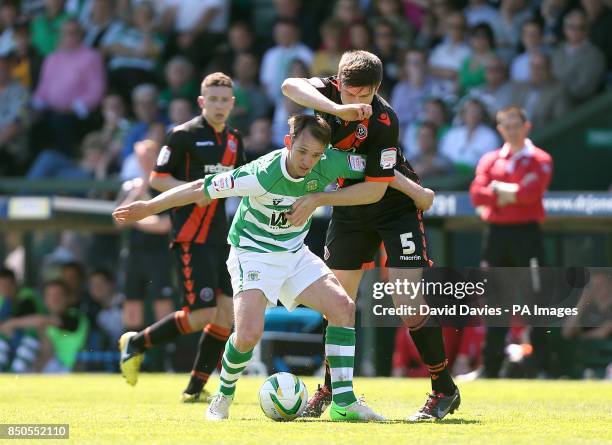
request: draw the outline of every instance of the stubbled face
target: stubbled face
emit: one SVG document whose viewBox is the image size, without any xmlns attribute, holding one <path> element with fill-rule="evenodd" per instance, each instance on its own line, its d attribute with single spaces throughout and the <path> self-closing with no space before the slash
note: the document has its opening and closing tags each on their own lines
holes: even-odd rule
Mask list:
<svg viewBox="0 0 612 445">
<path fill-rule="evenodd" d="M 291 142 L 287 135 L 285 142 L 289 150 L 288 163 L 288 170 L 291 175 L 295 177 L 304 177 L 311 172 L 313 167 L 318 163 L 324 153 L 325 147 L 323 143 L 312 136 L 308 130 L 305 130 Z"/>
<path fill-rule="evenodd" d="M 198 102 L 203 111 L 203 115 L 211 125 L 220 125 L 225 124 L 231 111 L 233 108 L 235 100 L 232 89 L 224 86 L 214 86 L 204 88 L 203 95 L 198 97 Z"/>
</svg>

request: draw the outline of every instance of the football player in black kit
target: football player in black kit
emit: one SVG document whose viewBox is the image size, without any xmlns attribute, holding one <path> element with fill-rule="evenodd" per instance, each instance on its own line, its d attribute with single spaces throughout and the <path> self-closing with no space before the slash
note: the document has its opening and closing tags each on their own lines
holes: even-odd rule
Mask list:
<svg viewBox="0 0 612 445">
<path fill-rule="evenodd" d="M 309 194 L 295 203 L 288 219 L 295 225 L 300 225 L 320 205 L 333 205 L 333 212 L 326 239 L 325 260 L 349 295 L 356 298 L 363 265 L 371 262 L 382 241 L 388 256 L 387 262 L 390 278 L 408 276 L 400 269 L 430 267 L 432 263 L 427 255 L 422 213 L 430 207 L 433 201 L 433 192 L 420 186 L 418 177 L 398 149 L 399 132 L 397 116 L 388 103 L 377 94 L 382 78 L 382 63 L 378 57 L 366 51 L 357 50 L 345 53 L 340 60 L 337 76 L 311 79 L 289 78 L 284 81 L 282 88 L 284 94 L 302 106 L 312 108 L 326 119 L 332 129 L 332 145 L 339 150 L 350 150 L 366 156 L 365 181 L 339 180 L 340 189 L 334 192 Z M 449 373 L 440 326 L 430 324 L 425 316 L 404 317 L 404 321 L 411 330 L 411 336 L 430 372 L 432 389 L 424 406 L 407 419 L 411 421 L 441 419 L 459 407 L 460 394 Z M 305 415 L 318 418 L 331 402 L 331 390 L 328 370 L 325 383 L 310 400 Z M 387 187 L 394 177 L 395 168 L 410 180 L 406 190 L 395 190 Z M 358 201 L 363 202 L 364 196 L 368 197 L 370 205 L 351 205 Z M 420 281 L 420 269 L 411 275 Z M 349 190 L 342 187 L 352 185 Z"/>
<path fill-rule="evenodd" d="M 216 200 L 208 206 L 189 205 L 172 210 L 172 247 L 180 279 L 183 298 L 182 308 L 140 332 L 129 332 L 123 335 L 120 341 L 122 374 L 130 385 L 136 384 L 144 351 L 148 348 L 171 340 L 180 335 L 203 330 L 189 383 L 182 395 L 183 402 L 197 401 L 210 374 L 216 366 L 232 327 L 233 314 L 231 283 L 225 262 L 229 252 L 229 247 L 226 242 L 228 227 L 225 211 L 224 200 Z M 232 170 L 244 163 L 244 150 L 242 138 L 238 131 L 227 126 L 226 122 L 234 104 L 232 79 L 222 73 L 214 73 L 204 77 L 198 102 L 202 110 L 201 115 L 184 124 L 175 127 L 168 135 L 166 146 L 162 147 L 149 182 L 153 188 L 161 192 L 203 177 L 208 174 Z"/>
</svg>

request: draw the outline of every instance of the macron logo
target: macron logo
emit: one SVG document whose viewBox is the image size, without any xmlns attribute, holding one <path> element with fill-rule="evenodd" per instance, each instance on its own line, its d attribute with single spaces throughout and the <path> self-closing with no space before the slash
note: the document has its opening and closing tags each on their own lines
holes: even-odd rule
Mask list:
<svg viewBox="0 0 612 445">
<path fill-rule="evenodd" d="M 387 126 L 389 126 L 391 125 L 391 121 L 389 116 L 387 113 L 383 113 L 379 115 L 378 120 L 380 122 Z"/>
</svg>

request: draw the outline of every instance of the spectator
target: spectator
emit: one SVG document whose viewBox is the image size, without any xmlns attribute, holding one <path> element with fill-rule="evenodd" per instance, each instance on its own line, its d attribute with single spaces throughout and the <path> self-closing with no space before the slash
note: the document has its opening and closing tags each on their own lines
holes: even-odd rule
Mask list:
<svg viewBox="0 0 612 445">
<path fill-rule="evenodd" d="M 118 18 L 116 7 L 115 0 L 89 0 L 88 7 L 84 7 L 79 19 L 82 26 L 85 31 L 84 42 L 85 45 L 92 48 L 101 49 L 102 43 L 106 35 L 118 32 L 122 25 Z"/>
<path fill-rule="evenodd" d="M 249 131 L 248 136 L 245 140 L 245 153 L 248 163 L 270 152 L 277 148 L 272 141 L 272 123 L 268 117 L 261 117 L 252 122 Z"/>
<path fill-rule="evenodd" d="M 428 98 L 425 102 L 422 114 L 419 118 L 419 121 L 412 122 L 403 133 L 401 141 L 402 143 L 404 156 L 409 159 L 418 155 L 419 151 L 418 146 L 418 130 L 422 122 L 427 121 L 431 122 L 437 127 L 437 139 L 439 142 L 450 128 L 447 117 L 447 107 L 444 101 L 438 98 Z"/>
<path fill-rule="evenodd" d="M 235 104 L 231 114 L 231 125 L 242 132 L 246 132 L 255 119 L 268 115 L 271 107 L 271 105 L 263 89 L 257 82 L 258 68 L 258 60 L 254 53 L 243 52 L 236 57 L 233 69 Z"/>
<path fill-rule="evenodd" d="M 461 12 L 451 12 L 445 19 L 445 28 L 446 30 L 444 40 L 433 49 L 429 59 L 432 74 L 443 79 L 450 81 L 455 81 L 459 70 L 463 62 L 470 54 L 470 48 L 465 42 L 465 18 Z"/>
<path fill-rule="evenodd" d="M 324 17 L 322 13 L 328 13 L 330 8 L 325 5 L 320 5 L 321 2 L 316 2 L 300 0 L 272 0 L 273 12 L 266 21 L 256 24 L 264 31 L 257 34 L 263 38 L 263 43 L 269 46 L 273 40 L 272 34 L 274 22 L 280 19 L 287 19 L 296 21 L 299 27 L 300 33 L 303 42 L 311 48 L 317 48 L 320 44 L 320 34 L 312 31 L 319 29 L 321 22 L 320 17 Z"/>
<path fill-rule="evenodd" d="M 416 46 L 429 51 L 443 41 L 448 30 L 446 27 L 446 20 L 448 15 L 453 13 L 449 0 L 432 0 L 429 7 L 426 11 L 421 28 L 415 39 Z"/>
<path fill-rule="evenodd" d="M 194 66 L 204 66 L 212 57 L 215 47 L 223 41 L 223 37 L 227 30 L 230 6 L 230 0 L 161 0 L 160 4 L 162 12 L 162 26 L 163 30 L 170 33 L 168 45 L 172 54 L 181 54 L 188 58 Z"/>
<path fill-rule="evenodd" d="M 14 0 L 9 0 L 1 3 L 0 6 L 0 57 L 3 57 L 7 55 L 13 50 L 15 45 L 14 38 L 14 27 L 18 21 L 18 3 Z"/>
<path fill-rule="evenodd" d="M 24 22 L 18 22 L 15 26 L 13 36 L 15 45 L 13 50 L 9 55 L 11 62 L 13 77 L 17 80 L 27 89 L 31 92 L 38 83 L 41 68 L 43 60 L 41 56 L 32 44 L 31 39 L 29 25 Z"/>
<path fill-rule="evenodd" d="M 158 90 L 154 84 L 142 84 L 135 88 L 132 93 L 132 99 L 134 114 L 137 120 L 132 125 L 126 136 L 121 153 L 120 157 L 121 163 L 134 152 L 134 144 L 144 138 L 151 125 L 157 122 L 162 122 L 167 123 L 162 117 L 159 107 L 159 95 Z"/>
<path fill-rule="evenodd" d="M 198 96 L 198 87 L 194 79 L 194 67 L 188 59 L 182 56 L 174 56 L 166 65 L 164 70 L 165 74 L 166 88 L 159 94 L 160 105 L 163 110 L 167 109 L 171 101 L 176 98 L 186 98 L 191 99 Z"/>
<path fill-rule="evenodd" d="M 548 52 L 547 47 L 543 45 L 542 25 L 536 20 L 529 20 L 524 23 L 521 32 L 521 42 L 524 49 L 524 52 L 516 56 L 512 61 L 510 75 L 511 80 L 515 82 L 523 82 L 529 80 L 530 74 L 529 62 L 532 55 L 537 53 Z"/>
<path fill-rule="evenodd" d="M 69 15 L 64 10 L 64 0 L 45 0 L 45 12 L 35 16 L 31 23 L 32 41 L 34 46 L 42 56 L 47 56 L 54 52 L 58 47 L 61 37 L 64 22 L 69 19 Z"/>
<path fill-rule="evenodd" d="M 393 33 L 396 37 L 398 47 L 403 48 L 411 47 L 413 32 L 410 22 L 404 17 L 402 0 L 374 0 L 374 17 L 370 20 L 370 24 L 373 29 L 376 29 L 378 22 L 382 20 L 386 22 L 393 27 Z"/>
<path fill-rule="evenodd" d="M 546 46 L 550 47 L 554 47 L 561 41 L 563 33 L 563 18 L 570 0 L 543 0 L 540 5 L 539 12 L 540 17 L 543 24 L 543 41 Z"/>
<path fill-rule="evenodd" d="M 446 134 L 441 142 L 441 154 L 449 158 L 453 163 L 456 169 L 467 172 L 473 172 L 482 155 L 496 147 L 499 141 L 496 133 L 487 123 L 487 112 L 483 104 L 479 101 L 475 99 L 467 99 L 461 107 L 460 116 L 460 124 L 452 127 Z"/>
<path fill-rule="evenodd" d="M 89 327 L 88 319 L 69 304 L 70 289 L 63 280 L 55 280 L 45 283 L 43 291 L 46 315 L 32 314 L 17 318 L 13 318 L 2 324 L 1 330 L 6 334 L 14 332 L 19 329 L 26 329 L 35 330 L 41 341 L 41 351 L 35 367 L 43 372 L 60 373 L 69 372 L 75 364 L 78 353 L 85 344 Z"/>
<path fill-rule="evenodd" d="M 478 24 L 470 30 L 470 35 L 469 42 L 471 49 L 471 53 L 462 63 L 458 75 L 459 90 L 463 94 L 469 93 L 472 88 L 480 86 L 485 83 L 485 65 L 494 55 L 495 43 L 492 29 L 486 24 Z"/>
<path fill-rule="evenodd" d="M 264 88 L 269 99 L 277 105 L 282 102 L 283 96 L 280 88 L 284 79 L 288 77 L 288 73 L 291 65 L 295 59 L 299 60 L 310 66 L 313 56 L 312 52 L 307 46 L 300 42 L 299 29 L 295 21 L 287 19 L 279 19 L 274 26 L 274 38 L 276 45 L 266 51 L 263 57 L 260 74 L 260 81 Z"/>
<path fill-rule="evenodd" d="M 378 93 L 383 97 L 388 98 L 394 85 L 396 84 L 399 76 L 399 70 L 398 63 L 399 49 L 397 43 L 397 38 L 394 27 L 384 19 L 379 19 L 374 29 L 374 48 L 373 52 L 380 58 L 383 64 L 383 77 Z"/>
<path fill-rule="evenodd" d="M 88 314 L 89 323 L 91 327 L 87 341 L 87 350 L 79 355 L 79 370 L 92 371 L 115 371 L 117 367 L 116 345 L 123 330 L 121 304 L 121 297 L 116 293 L 114 277 L 107 269 L 99 268 L 94 270 L 89 274 L 88 287 L 93 303 Z"/>
<path fill-rule="evenodd" d="M 23 86 L 12 78 L 9 60 L 5 57 L 0 57 L 0 176 L 7 176 L 20 175 L 24 173 L 26 164 L 31 155 L 27 145 L 28 114 L 29 94 Z"/>
<path fill-rule="evenodd" d="M 417 49 L 412 49 L 405 54 L 403 67 L 404 79 L 395 86 L 392 93 L 390 102 L 398 117 L 400 135 L 402 135 L 410 124 L 417 121 L 422 113 L 425 101 L 430 97 L 439 96 L 442 91 L 442 84 L 427 73 L 427 62 L 425 52 Z"/>
<path fill-rule="evenodd" d="M 162 48 L 162 40 L 154 33 L 155 15 L 153 4 L 147 1 L 141 1 L 135 8 L 133 14 L 132 25 L 126 24 L 106 34 L 103 39 L 101 45 L 102 51 L 109 58 L 108 67 L 110 75 L 110 86 L 118 91 L 128 103 L 132 89 L 141 84 L 155 81 L 155 75 L 154 71 L 158 57 Z"/>
<path fill-rule="evenodd" d="M 452 162 L 438 152 L 437 128 L 432 122 L 426 121 L 418 127 L 417 144 L 418 154 L 409 160 L 416 174 L 422 179 L 433 176 L 445 174 L 451 172 L 453 168 Z"/>
<path fill-rule="evenodd" d="M 499 11 L 488 3 L 486 0 L 469 0 L 468 5 L 464 10 L 467 24 L 470 27 L 474 27 L 479 24 L 483 23 L 488 25 L 492 29 L 496 29 L 501 19 Z"/>
<path fill-rule="evenodd" d="M 366 23 L 361 22 L 352 24 L 349 28 L 348 35 L 349 42 L 347 46 L 351 49 L 359 49 L 367 51 L 373 51 L 372 35 L 370 30 Z"/>
<path fill-rule="evenodd" d="M 588 26 L 586 14 L 580 10 L 574 10 L 567 14 L 564 20 L 564 28 L 565 42 L 556 48 L 552 55 L 552 64 L 554 76 L 566 85 L 572 102 L 576 104 L 584 101 L 591 97 L 601 85 L 605 68 L 605 58 L 602 52 L 588 40 Z"/>
<path fill-rule="evenodd" d="M 168 108 L 169 110 L 169 116 L 170 124 L 167 131 L 169 131 L 176 126 L 180 125 L 194 118 L 196 114 L 194 111 L 191 100 L 183 97 L 179 97 L 172 100 Z"/>
<path fill-rule="evenodd" d="M 42 125 L 55 148 L 67 154 L 72 153 L 87 130 L 89 114 L 99 106 L 103 96 L 105 87 L 105 73 L 102 58 L 96 51 L 82 45 L 83 30 L 75 19 L 68 19 L 63 22 L 59 49 L 45 59 L 42 69 L 41 78 L 33 98 L 33 107 L 42 114 Z"/>
<path fill-rule="evenodd" d="M 343 30 L 341 22 L 334 18 L 326 20 L 321 26 L 320 31 L 322 39 L 322 48 L 315 52 L 311 69 L 313 76 L 324 77 L 332 76 L 337 74 L 337 68 L 344 49 L 342 45 Z"/>
<path fill-rule="evenodd" d="M 37 156 L 27 174 L 28 179 L 36 180 L 52 178 L 67 179 L 104 179 L 107 175 L 109 162 L 110 158 L 108 145 L 106 145 L 101 133 L 97 132 L 92 132 L 85 137 L 81 145 L 81 154 L 78 161 L 73 160 L 60 151 L 52 149 L 48 149 L 44 150 Z"/>
<path fill-rule="evenodd" d="M 606 6 L 602 0 L 581 0 L 581 7 L 585 10 L 587 17 L 589 29 L 589 35 L 590 41 L 602 51 L 606 57 L 606 63 L 608 70 L 612 67 L 612 34 L 610 31 L 612 28 L 612 12 L 610 3 Z"/>
<path fill-rule="evenodd" d="M 272 130 L 273 134 L 272 138 L 273 142 L 276 147 L 284 147 L 284 137 L 289 131 L 288 118 L 295 114 L 303 113 L 306 110 L 301 106 L 284 95 L 282 100 L 275 108 L 272 123 Z M 305 63 L 298 59 L 295 59 L 290 65 L 287 77 L 310 78 L 310 73 Z"/>
<path fill-rule="evenodd" d="M 227 42 L 220 45 L 215 49 L 215 54 L 210 62 L 206 66 L 205 73 L 223 72 L 226 73 L 232 72 L 236 57 L 241 53 L 246 52 L 251 52 L 255 54 L 259 57 L 260 53 L 259 49 L 256 43 L 255 36 L 249 24 L 245 22 L 236 22 L 230 26 Z"/>
<path fill-rule="evenodd" d="M 511 90 L 512 103 L 523 108 L 534 129 L 538 130 L 544 128 L 549 123 L 565 115 L 570 108 L 569 98 L 567 88 L 559 81 L 554 78 L 551 71 L 550 61 L 549 57 L 543 54 L 533 54 L 530 59 L 530 78 L 529 82 L 513 83 Z"/>
<path fill-rule="evenodd" d="M 480 208 L 480 217 L 488 225 L 483 238 L 484 251 L 481 266 L 486 267 L 536 267 L 543 264 L 543 248 L 540 224 L 545 218 L 543 203 L 543 196 L 550 182 L 552 171 L 552 159 L 548 153 L 534 146 L 527 136 L 531 127 L 525 114 L 518 107 L 508 107 L 497 114 L 498 129 L 505 141 L 502 148 L 487 153 L 478 163 L 475 176 L 470 187 L 470 194 L 474 206 Z M 504 355 L 507 327 L 488 327 L 483 351 L 484 367 L 478 374 L 483 377 L 498 378 Z M 533 328 L 531 332 L 535 357 L 540 353 L 539 347 L 546 336 L 546 330 Z M 509 320 L 500 320 L 500 323 L 509 323 Z"/>
<path fill-rule="evenodd" d="M 364 46 L 353 46 L 355 42 L 353 40 L 353 25 L 360 24 L 368 30 L 367 26 L 364 22 L 364 14 L 362 9 L 358 0 L 337 0 L 334 6 L 333 14 L 332 18 L 339 20 L 342 24 L 342 28 L 344 32 L 343 41 L 343 48 L 349 48 L 362 49 L 367 50 L 368 47 Z M 363 32 L 363 28 L 359 31 Z"/>
<path fill-rule="evenodd" d="M 515 55 L 520 39 L 522 25 L 532 17 L 532 13 L 527 0 L 501 0 L 500 9 L 500 21 L 495 30 L 497 49 L 497 54 L 503 58 L 509 64 L 511 60 Z"/>
<path fill-rule="evenodd" d="M 109 174 L 119 170 L 119 160 L 124 140 L 131 126 L 130 122 L 126 116 L 126 109 L 124 101 L 119 94 L 112 93 L 103 98 L 101 110 L 102 120 L 102 125 L 99 131 L 103 144 L 107 148 L 109 168 Z"/>
<path fill-rule="evenodd" d="M 77 261 L 69 261 L 62 264 L 61 269 L 61 280 L 66 284 L 68 291 L 68 302 L 71 307 L 79 307 L 87 304 L 89 297 L 86 285 L 86 274 L 83 264 Z"/>
<path fill-rule="evenodd" d="M 3 267 L 0 270 L 0 372 L 7 370 L 14 372 L 25 372 L 32 369 L 37 354 L 39 350 L 39 340 L 35 330 L 20 330 L 16 332 L 12 329 L 8 329 L 12 320 L 22 317 L 39 313 L 42 309 L 42 303 L 39 297 L 30 289 L 19 286 L 14 271 Z"/>
<path fill-rule="evenodd" d="M 471 90 L 468 97 L 477 99 L 485 105 L 489 116 L 494 116 L 501 109 L 509 105 L 513 98 L 511 94 L 511 86 L 507 79 L 507 68 L 503 59 L 497 56 L 492 56 L 485 64 L 485 84 L 480 87 Z"/>
</svg>

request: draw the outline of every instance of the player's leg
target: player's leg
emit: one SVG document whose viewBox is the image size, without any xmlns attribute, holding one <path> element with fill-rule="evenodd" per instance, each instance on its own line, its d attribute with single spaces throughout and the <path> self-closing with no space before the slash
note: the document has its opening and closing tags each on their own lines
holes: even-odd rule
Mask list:
<svg viewBox="0 0 612 445">
<path fill-rule="evenodd" d="M 210 375 L 218 364 L 226 342 L 230 334 L 233 321 L 233 300 L 227 296 L 232 294 L 231 284 L 225 261 L 229 252 L 228 246 L 200 245 L 192 245 L 192 253 L 196 255 L 192 277 L 196 288 L 200 289 L 201 298 L 213 293 L 216 301 L 217 307 L 215 318 L 203 326 L 196 355 L 187 387 L 182 394 L 182 401 L 187 403 L 199 400 L 202 391 L 207 382 Z"/>
<path fill-rule="evenodd" d="M 201 293 L 197 299 L 195 285 L 192 279 L 192 254 L 185 255 L 185 251 L 189 251 L 189 246 L 180 245 L 180 249 L 175 246 L 175 255 L 180 266 L 183 296 L 183 302 L 182 309 L 169 314 L 152 325 L 138 332 L 128 332 L 122 335 L 119 342 L 121 354 L 120 368 L 129 385 L 136 385 L 144 351 L 152 347 L 173 340 L 179 336 L 191 333 L 201 329 L 215 317 L 216 311 L 216 302 L 213 294 Z"/>
<path fill-rule="evenodd" d="M 353 374 L 356 338 L 354 326 L 355 304 L 346 293 L 338 281 L 323 262 L 305 247 L 300 259 L 293 268 L 295 272 L 286 282 L 281 289 L 281 300 L 290 311 L 296 304 L 303 304 L 316 310 L 325 315 L 329 323 L 326 329 L 325 350 L 331 374 L 332 405 L 331 420 L 385 420 L 382 416 L 375 413 L 362 402 L 358 402 L 353 390 Z M 297 297 L 292 304 L 290 300 L 292 295 Z"/>
<path fill-rule="evenodd" d="M 289 253 L 271 254 L 262 254 L 243 251 L 239 251 L 232 247 L 227 261 L 227 268 L 230 276 L 233 293 L 233 307 L 235 327 L 235 331 L 226 343 L 222 361 L 219 390 L 212 400 L 207 412 L 207 419 L 212 420 L 222 420 L 227 418 L 230 405 L 233 399 L 236 383 L 252 356 L 253 349 L 263 334 L 265 309 L 268 303 L 277 304 L 280 289 L 291 269 L 288 260 L 293 254 Z"/>
<path fill-rule="evenodd" d="M 363 273 L 362 266 L 372 260 L 380 243 L 380 239 L 377 233 L 352 222 L 344 222 L 333 217 L 327 230 L 324 258 L 326 263 L 332 270 L 334 274 L 348 295 L 355 301 L 360 281 Z M 332 401 L 331 374 L 328 362 L 326 358 L 324 383 L 317 390 L 309 400 L 303 416 L 309 417 L 320 417 Z M 324 320 L 324 328 L 327 328 L 327 320 Z"/>
<path fill-rule="evenodd" d="M 403 320 L 406 325 L 423 361 L 430 374 L 432 392 L 425 404 L 410 420 L 440 419 L 457 408 L 460 402 L 459 392 L 448 370 L 442 330 L 435 320 L 418 315 Z M 393 283 L 397 280 L 420 281 L 422 277 L 422 268 L 432 265 L 427 253 L 427 246 L 421 213 L 401 212 L 396 218 L 387 218 L 380 229 L 387 254 L 387 267 L 389 267 L 389 278 Z M 416 304 L 425 304 L 424 295 L 416 295 Z M 395 304 L 403 304 L 398 295 L 394 296 Z"/>
<path fill-rule="evenodd" d="M 233 400 L 237 382 L 252 357 L 254 347 L 260 340 L 264 327 L 264 314 L 268 301 L 262 291 L 258 289 L 251 289 L 239 293 L 234 298 L 235 333 L 231 335 L 226 343 L 222 361 L 219 390 L 208 407 L 207 420 L 222 420 L 228 418 L 230 405 Z"/>
</svg>

